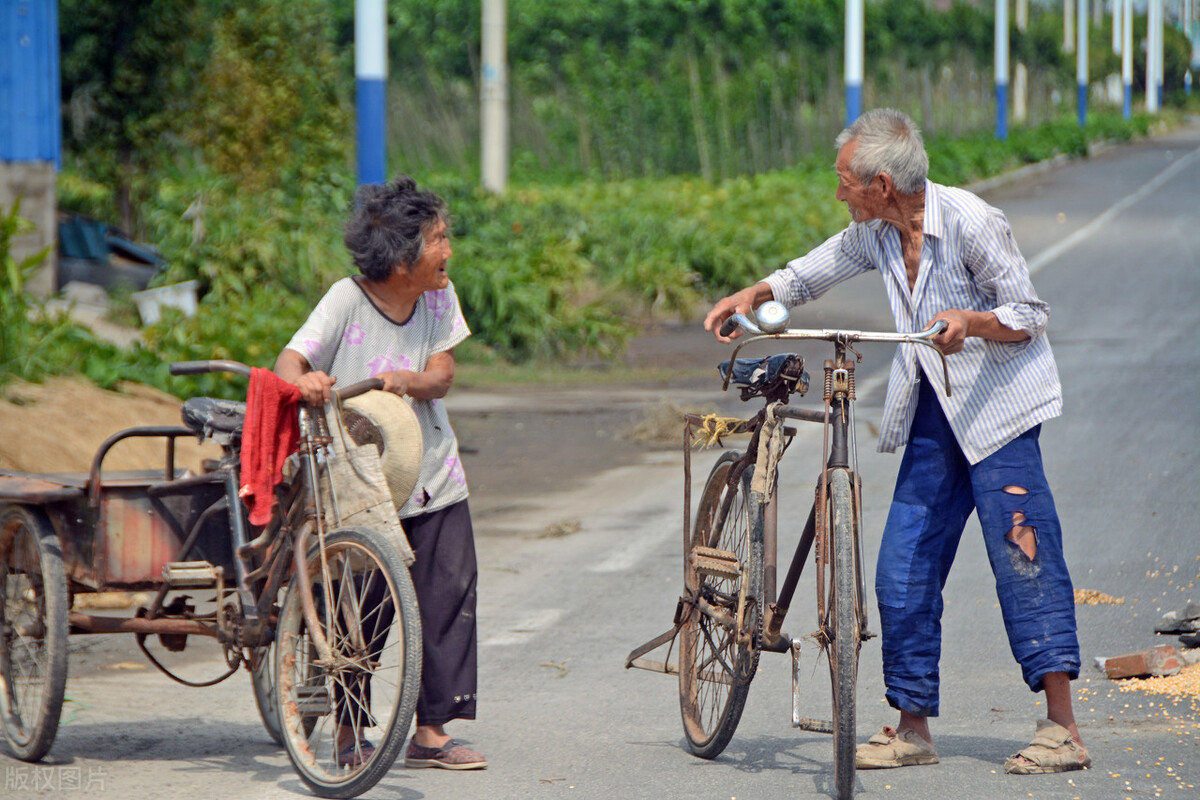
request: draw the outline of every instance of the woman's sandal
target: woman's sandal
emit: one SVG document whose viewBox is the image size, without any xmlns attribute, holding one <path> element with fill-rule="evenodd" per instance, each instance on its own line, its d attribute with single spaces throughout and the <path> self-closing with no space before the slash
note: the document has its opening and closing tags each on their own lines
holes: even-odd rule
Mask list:
<svg viewBox="0 0 1200 800">
<path fill-rule="evenodd" d="M 1065 728 L 1049 720 L 1038 720 L 1035 736 L 1029 746 L 1007 759 L 1004 765 L 1005 773 L 1023 775 L 1055 773 L 1089 768 L 1092 762 L 1085 748 L 1075 741 L 1070 732 Z"/>
</svg>

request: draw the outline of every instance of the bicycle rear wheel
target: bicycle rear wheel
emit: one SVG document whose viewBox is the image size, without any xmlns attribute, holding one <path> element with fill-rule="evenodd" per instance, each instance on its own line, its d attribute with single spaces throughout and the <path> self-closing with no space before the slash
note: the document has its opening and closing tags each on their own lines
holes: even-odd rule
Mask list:
<svg viewBox="0 0 1200 800">
<path fill-rule="evenodd" d="M 827 596 L 825 629 L 829 632 L 828 653 L 832 686 L 836 796 L 841 800 L 852 798 L 854 793 L 856 736 L 856 684 L 862 629 L 859 611 L 861 604 L 861 589 L 856 567 L 857 521 L 850 475 L 844 468 L 830 471 L 827 506 L 828 522 L 826 529 L 830 534 L 828 566 L 830 578 L 826 583 Z"/>
<path fill-rule="evenodd" d="M 9 748 L 19 760 L 38 761 L 49 751 L 56 736 L 64 697 L 67 672 L 67 642 L 69 602 L 60 544 L 53 528 L 41 509 L 17 506 L 0 509 L 0 721 Z"/>
<path fill-rule="evenodd" d="M 681 711 L 685 736 L 690 750 L 699 757 L 713 759 L 725 749 L 740 721 L 750 682 L 757 668 L 762 611 L 760 605 L 763 582 L 763 539 L 752 535 L 752 518 L 763 513 L 761 503 L 754 503 L 749 495 L 753 466 L 746 469 L 732 488 L 727 485 L 730 469 L 740 454 L 724 453 L 713 467 L 702 493 L 695 520 L 691 546 L 685 556 L 685 597 L 694 598 L 680 632 L 679 670 Z"/>
<path fill-rule="evenodd" d="M 322 630 L 335 654 L 335 664 L 321 664 L 303 614 L 300 585 L 295 577 L 288 586 L 280 616 L 276 642 L 276 703 L 285 748 L 301 779 L 321 797 L 351 798 L 371 789 L 390 769 L 407 736 L 419 692 L 422 655 L 420 620 L 412 580 L 398 553 L 376 531 L 355 527 L 336 531 L 325 536 L 329 578 L 328 587 L 322 574 L 319 548 L 313 548 L 308 555 L 309 580 Z"/>
</svg>

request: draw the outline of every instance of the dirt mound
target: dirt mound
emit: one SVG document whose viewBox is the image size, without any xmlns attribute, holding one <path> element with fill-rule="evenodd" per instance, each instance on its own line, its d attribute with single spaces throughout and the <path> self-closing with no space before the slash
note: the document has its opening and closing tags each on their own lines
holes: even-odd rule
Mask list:
<svg viewBox="0 0 1200 800">
<path fill-rule="evenodd" d="M 80 378 L 54 378 L 41 385 L 19 382 L 6 387 L 0 401 L 0 469 L 34 473 L 86 472 L 97 449 L 112 434 L 129 427 L 152 425 L 180 425 L 180 400 L 150 387 L 137 384 L 123 384 L 118 391 L 106 391 Z M 153 469 L 165 465 L 165 444 L 162 438 L 133 438 L 118 443 L 104 460 L 105 469 Z M 176 466 L 198 471 L 201 458 L 220 456 L 219 448 L 212 444 L 200 445 L 191 437 L 177 439 Z"/>
</svg>

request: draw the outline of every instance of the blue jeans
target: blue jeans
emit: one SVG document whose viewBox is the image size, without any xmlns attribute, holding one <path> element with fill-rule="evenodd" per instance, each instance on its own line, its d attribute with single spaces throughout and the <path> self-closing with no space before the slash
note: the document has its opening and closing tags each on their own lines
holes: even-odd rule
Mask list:
<svg viewBox="0 0 1200 800">
<path fill-rule="evenodd" d="M 1060 524 L 1043 470 L 1038 438 L 1040 426 L 1034 427 L 975 465 L 969 464 L 958 445 L 929 381 L 922 379 L 917 409 L 881 543 L 876 575 L 876 590 L 881 622 L 883 666 L 887 700 L 894 708 L 920 716 L 937 716 L 941 641 L 942 592 L 968 516 L 977 509 L 1012 654 L 1022 668 L 1023 678 L 1032 691 L 1040 692 L 1045 674 L 1064 671 L 1073 679 L 1078 676 L 1080 660 L 1075 621 L 1073 588 L 1063 556 Z M 1021 524 L 1035 530 L 1034 550 L 1032 558 L 1008 535 L 1014 528 L 1014 512 L 1025 515 Z"/>
</svg>

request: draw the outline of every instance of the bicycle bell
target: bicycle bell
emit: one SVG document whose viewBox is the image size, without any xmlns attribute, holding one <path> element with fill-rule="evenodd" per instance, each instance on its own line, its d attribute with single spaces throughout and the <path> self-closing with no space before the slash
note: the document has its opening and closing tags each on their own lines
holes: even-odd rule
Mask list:
<svg viewBox="0 0 1200 800">
<path fill-rule="evenodd" d="M 755 313 L 759 327 L 766 333 L 770 334 L 781 333 L 786 329 L 790 319 L 790 313 L 785 305 L 777 301 L 772 300 L 764 303 L 757 308 Z"/>
</svg>

